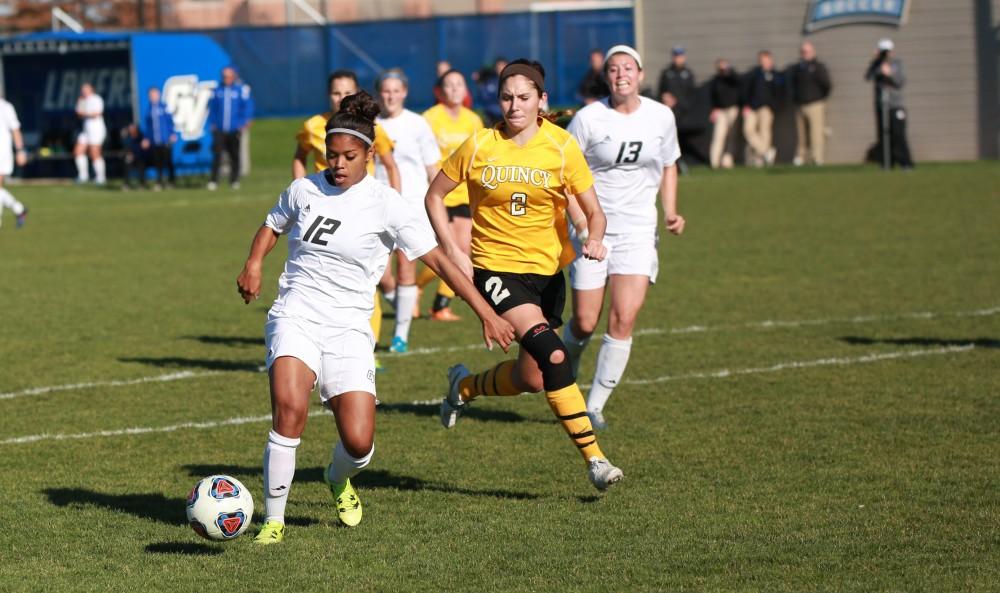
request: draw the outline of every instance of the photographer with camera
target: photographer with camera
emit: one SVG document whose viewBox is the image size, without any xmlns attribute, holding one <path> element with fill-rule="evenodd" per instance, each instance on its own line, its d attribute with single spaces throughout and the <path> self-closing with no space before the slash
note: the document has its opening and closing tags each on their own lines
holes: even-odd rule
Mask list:
<svg viewBox="0 0 1000 593">
<path fill-rule="evenodd" d="M 906 81 L 902 62 L 895 55 L 892 39 L 884 38 L 878 42 L 876 53 L 865 74 L 865 79 L 874 81 L 876 119 L 878 135 L 876 148 L 884 169 L 888 169 L 897 164 L 904 169 L 911 169 L 913 165 L 906 137 L 906 111 L 903 105 L 902 88 Z"/>
</svg>

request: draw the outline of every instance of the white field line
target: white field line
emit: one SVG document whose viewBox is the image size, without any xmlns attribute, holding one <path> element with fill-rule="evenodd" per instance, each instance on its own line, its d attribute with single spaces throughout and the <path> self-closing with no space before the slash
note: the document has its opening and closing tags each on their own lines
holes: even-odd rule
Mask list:
<svg viewBox="0 0 1000 593">
<path fill-rule="evenodd" d="M 808 361 L 796 361 L 781 363 L 765 367 L 756 367 L 737 369 L 723 369 L 715 371 L 690 373 L 678 375 L 668 375 L 647 379 L 628 379 L 621 382 L 625 385 L 646 385 L 681 380 L 704 379 L 718 379 L 744 375 L 772 373 L 789 370 L 829 366 L 842 366 L 864 364 L 888 360 L 913 358 L 934 355 L 969 352 L 975 348 L 974 344 L 967 344 L 931 349 L 868 354 L 858 357 L 839 357 L 820 359 Z M 590 384 L 580 384 L 581 389 L 589 388 Z"/>
<path fill-rule="evenodd" d="M 181 371 L 172 373 L 154 376 L 140 377 L 135 379 L 88 382 L 61 385 L 36 387 L 13 392 L 0 393 L 0 400 L 12 399 L 19 397 L 45 394 L 55 392 L 76 390 L 101 387 L 117 387 L 135 385 L 147 383 L 167 382 L 216 375 L 222 371 L 207 371 L 203 372 Z"/>
<path fill-rule="evenodd" d="M 931 319 L 949 317 L 985 317 L 1000 314 L 1000 306 L 977 310 L 939 313 L 929 312 L 911 312 L 907 313 L 804 320 L 769 320 L 739 324 L 726 324 L 714 326 L 689 326 L 677 328 L 645 328 L 634 331 L 635 336 L 670 334 L 702 333 L 735 329 L 761 329 L 790 328 L 836 324 L 860 324 L 907 319 Z M 12 392 L 0 393 L 0 400 L 65 391 L 103 387 L 116 387 L 155 382 L 164 382 L 215 375 L 223 371 L 194 372 L 190 370 L 174 373 L 145 377 L 129 380 L 116 380 L 36 387 Z M 392 358 L 468 351 L 485 348 L 483 343 L 458 346 L 415 348 L 406 353 L 382 352 L 379 357 Z M 267 369 L 262 366 L 258 370 L 262 372 Z"/>
<path fill-rule="evenodd" d="M 807 361 L 796 361 L 781 363 L 766 367 L 721 370 L 660 377 L 649 379 L 625 380 L 624 384 L 640 385 L 682 380 L 703 379 L 717 379 L 735 376 L 778 372 L 782 371 L 827 366 L 846 366 L 858 364 L 867 364 L 885 360 L 904 359 L 926 356 L 970 352 L 976 346 L 968 345 L 923 350 L 901 351 L 885 353 L 874 353 L 856 357 L 829 358 Z M 50 434 L 46 433 L 10 438 L 0 441 L 0 445 L 8 445 L 32 443 L 42 441 L 57 441 L 172 432 L 184 429 L 209 429 L 221 427 L 269 421 L 270 415 L 231 418 L 218 421 L 198 422 L 190 422 L 160 427 L 140 427 L 71 434 Z M 440 400 L 416 400 L 411 405 L 436 406 L 440 404 Z M 310 412 L 309 417 L 330 413 L 323 410 Z M 581 385 L 584 389 L 589 386 Z"/>
<path fill-rule="evenodd" d="M 263 415 L 261 416 L 237 417 L 217 421 L 197 422 L 189 422 L 159 427 L 135 427 L 122 429 L 98 431 L 86 433 L 66 434 L 50 434 L 46 433 L 12 438 L 0 441 L 0 445 L 31 443 L 41 441 L 54 441 L 73 440 L 130 435 L 135 435 L 173 432 L 184 429 L 207 429 L 270 421 L 271 415 Z M 330 413 L 325 411 L 314 411 L 309 413 L 310 417 Z"/>
</svg>

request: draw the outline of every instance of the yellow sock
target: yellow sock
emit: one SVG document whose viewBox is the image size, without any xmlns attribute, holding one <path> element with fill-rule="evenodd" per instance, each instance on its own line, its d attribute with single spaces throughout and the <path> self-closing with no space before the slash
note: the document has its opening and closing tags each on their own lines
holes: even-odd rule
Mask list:
<svg viewBox="0 0 1000 593">
<path fill-rule="evenodd" d="M 382 322 L 382 311 L 380 301 L 380 296 L 376 290 L 374 301 L 374 306 L 372 315 L 370 319 L 370 323 L 375 340 L 377 345 L 379 339 Z"/>
<path fill-rule="evenodd" d="M 560 421 L 569 436 L 583 456 L 585 462 L 593 457 L 605 458 L 599 446 L 589 418 L 586 412 L 585 400 L 576 383 L 555 391 L 546 392 L 546 396 L 551 409 Z"/>
<path fill-rule="evenodd" d="M 470 375 L 461 380 L 459 384 L 459 391 L 462 401 L 468 401 L 480 395 L 491 396 L 508 396 L 517 395 L 522 392 L 514 385 L 513 374 L 517 362 L 513 360 L 507 360 L 486 371 L 474 375 Z"/>
<path fill-rule="evenodd" d="M 450 299 L 455 299 L 456 294 L 448 284 L 444 280 L 440 280 L 438 288 L 437 295 Z"/>
<path fill-rule="evenodd" d="M 424 266 L 418 276 L 416 284 L 419 288 L 423 288 L 437 278 L 436 274 L 428 267 Z"/>
</svg>

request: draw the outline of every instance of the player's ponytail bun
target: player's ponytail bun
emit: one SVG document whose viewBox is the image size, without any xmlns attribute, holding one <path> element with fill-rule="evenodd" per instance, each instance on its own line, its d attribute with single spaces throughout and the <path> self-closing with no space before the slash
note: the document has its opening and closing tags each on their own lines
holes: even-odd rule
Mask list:
<svg viewBox="0 0 1000 593">
<path fill-rule="evenodd" d="M 380 108 L 373 98 L 366 92 L 362 90 L 355 94 L 345 97 L 341 102 L 339 111 L 328 120 L 325 128 L 328 133 L 335 129 L 343 129 L 352 130 L 361 134 L 369 140 L 369 147 L 374 139 L 375 118 L 380 112 Z"/>
</svg>

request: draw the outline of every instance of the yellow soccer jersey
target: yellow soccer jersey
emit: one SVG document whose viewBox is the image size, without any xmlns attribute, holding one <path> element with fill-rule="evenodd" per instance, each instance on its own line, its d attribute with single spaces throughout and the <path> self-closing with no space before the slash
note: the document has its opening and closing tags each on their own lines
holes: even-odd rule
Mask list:
<svg viewBox="0 0 1000 593">
<path fill-rule="evenodd" d="M 312 154 L 314 161 L 314 173 L 327 169 L 326 154 L 325 127 L 328 120 L 333 114 L 329 112 L 327 113 L 313 116 L 305 121 L 296 136 L 299 148 Z M 381 155 L 391 152 L 394 146 L 391 140 L 381 128 L 376 123 L 375 130 L 374 146 L 376 155 Z M 368 175 L 374 175 L 374 162 L 368 162 Z"/>
<path fill-rule="evenodd" d="M 476 113 L 469 109 L 461 106 L 458 118 L 453 118 L 444 105 L 439 104 L 422 113 L 433 131 L 441 152 L 442 164 L 471 135 L 484 127 L 482 120 Z M 469 194 L 465 183 L 461 183 L 443 199 L 446 207 L 450 207 L 469 204 Z"/>
<path fill-rule="evenodd" d="M 495 271 L 552 275 L 575 258 L 575 253 L 569 242 L 564 215 L 568 194 L 579 194 L 593 187 L 593 178 L 580 148 L 570 133 L 541 118 L 539 132 L 523 147 L 503 137 L 498 129 L 483 129 L 467 139 L 442 165 L 442 170 L 451 179 L 468 185 L 473 224 L 472 241 L 472 260 L 475 267 Z"/>
</svg>

